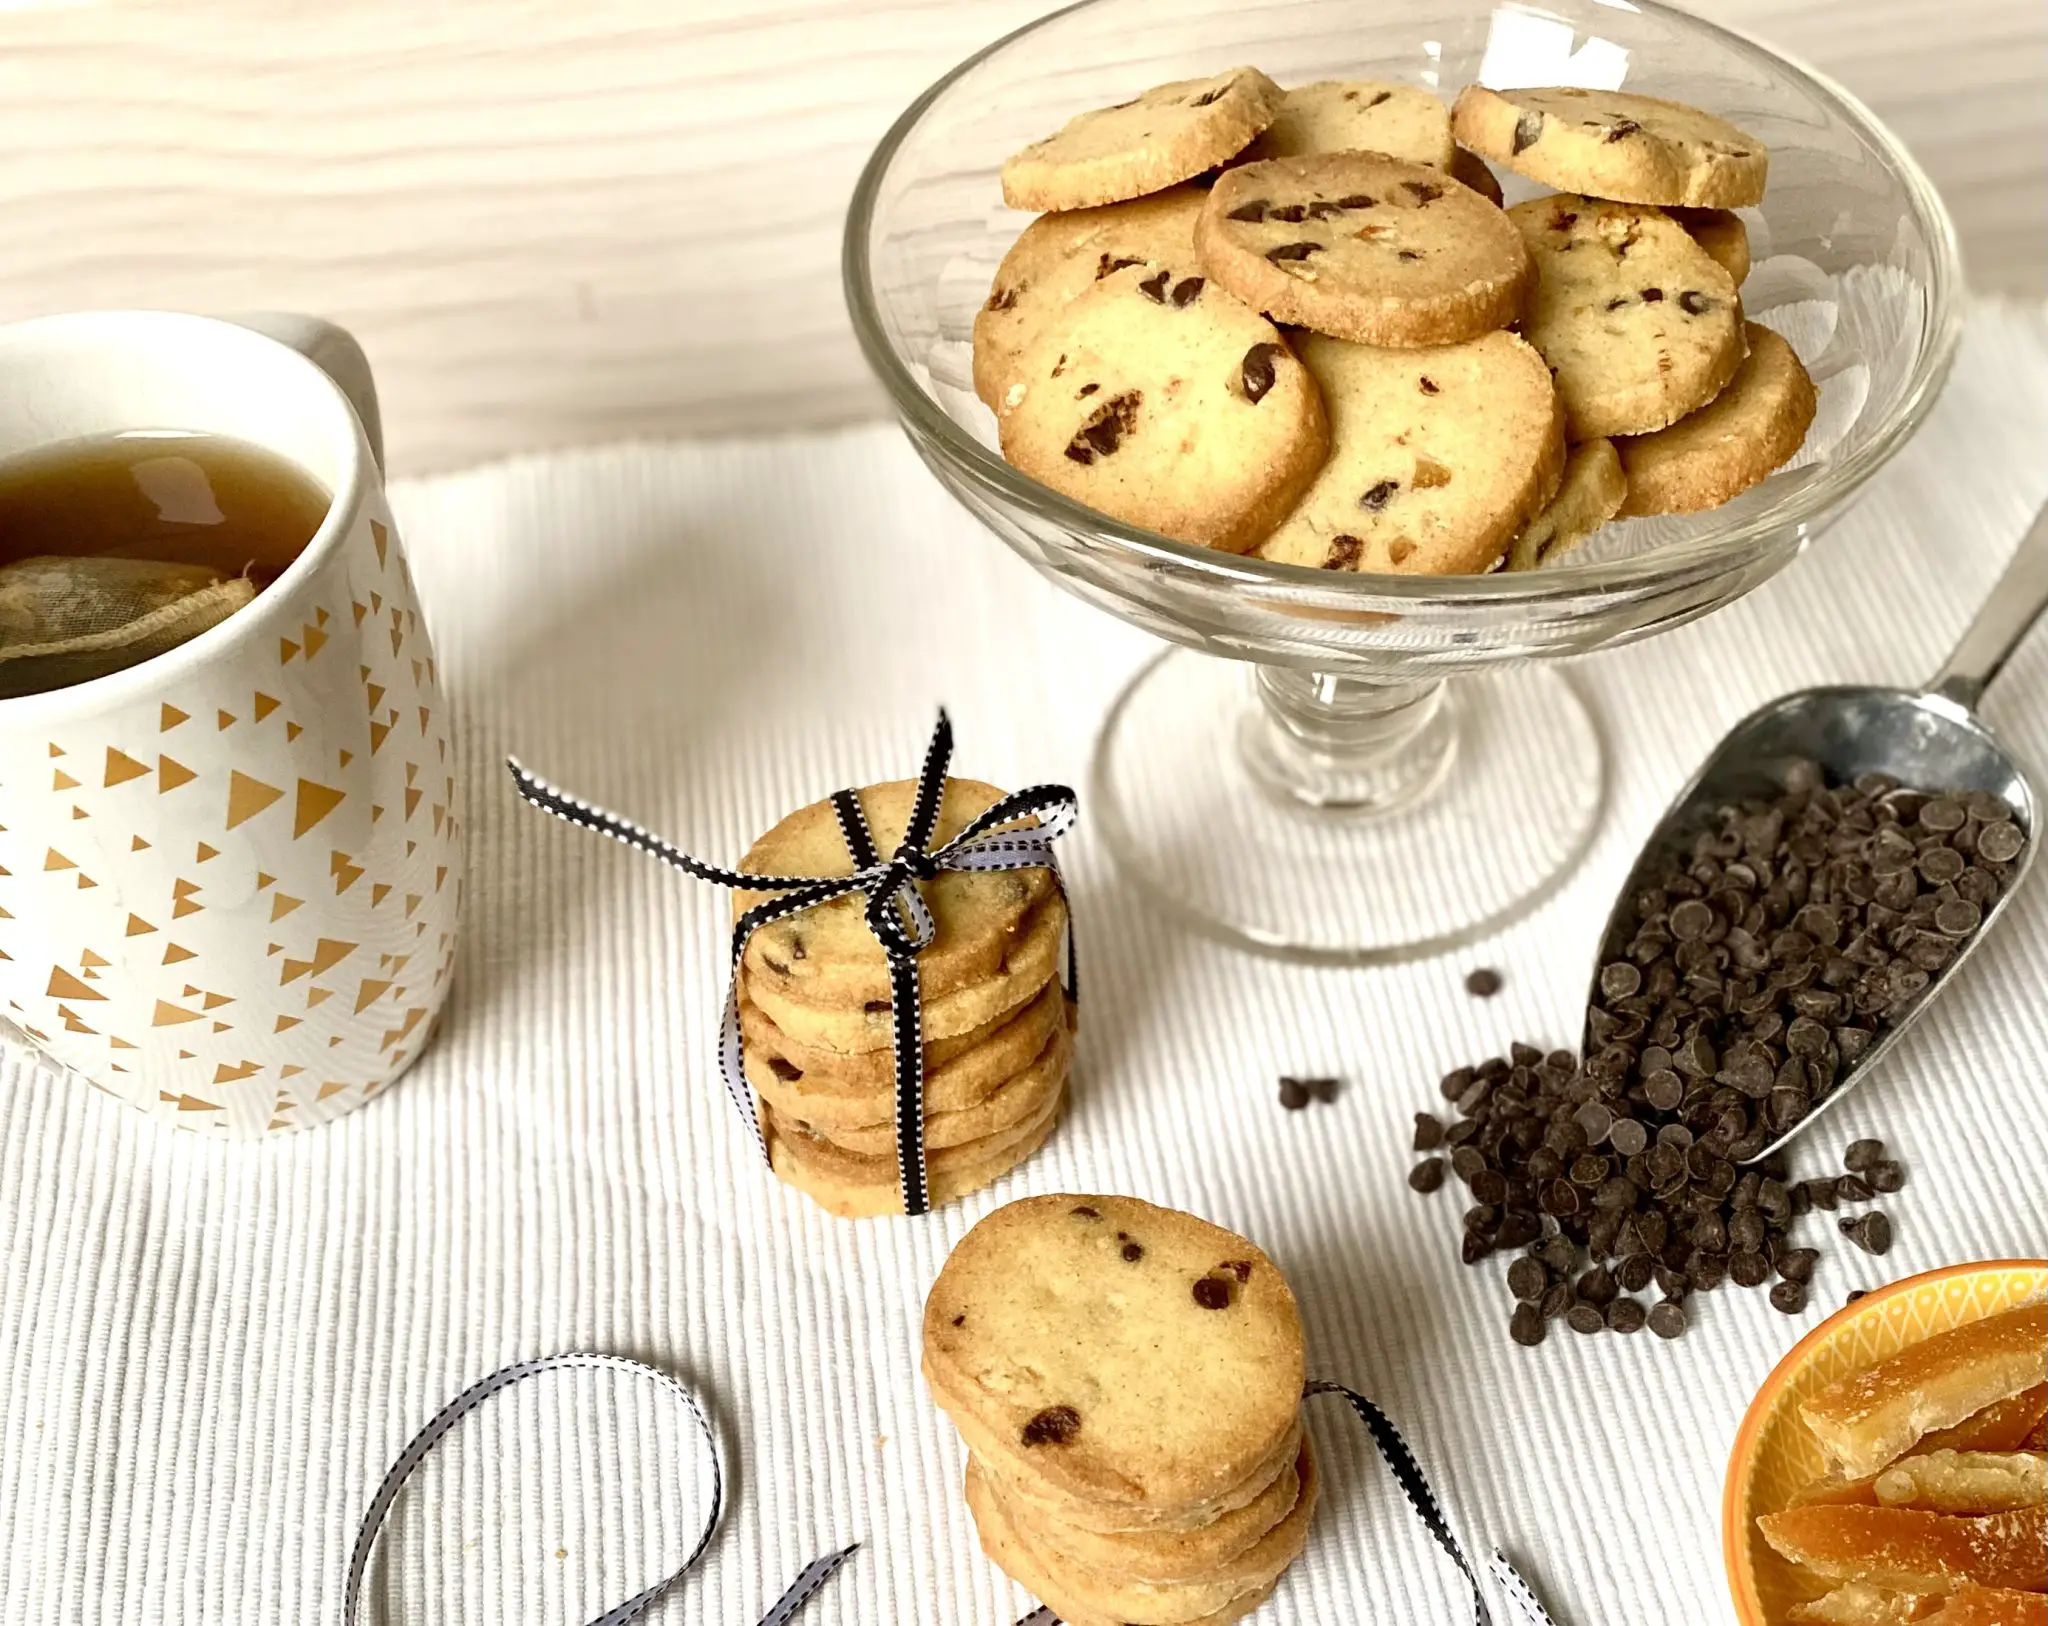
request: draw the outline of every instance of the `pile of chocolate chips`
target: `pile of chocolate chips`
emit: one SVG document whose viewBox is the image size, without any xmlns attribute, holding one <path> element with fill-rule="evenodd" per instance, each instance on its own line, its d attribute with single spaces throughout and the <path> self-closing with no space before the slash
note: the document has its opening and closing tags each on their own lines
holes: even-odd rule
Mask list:
<svg viewBox="0 0 2048 1626">
<path fill-rule="evenodd" d="M 1784 795 L 1725 808 L 1634 900 L 1627 949 L 1601 970 L 1584 1059 L 1517 1044 L 1509 1057 L 1454 1071 L 1441 1082 L 1459 1117 L 1448 1126 L 1430 1114 L 1417 1114 L 1415 1150 L 1446 1156 L 1474 1200 L 1467 1213 L 1463 1257 L 1468 1264 L 1499 1251 L 1524 1250 L 1509 1275 L 1518 1303 L 1510 1333 L 1524 1345 L 1540 1342 L 1552 1318 L 1580 1330 L 1684 1332 L 1686 1298 L 1724 1282 L 1761 1287 L 1776 1274 L 1773 1304 L 1790 1314 L 1803 1309 L 1817 1251 L 1788 1240 L 1792 1222 L 1812 1209 L 1864 1202 L 1905 1183 L 1879 1142 L 1859 1141 L 1849 1149 L 1847 1174 L 1792 1184 L 1783 1154 L 1740 1168 L 1823 1099 L 1973 933 L 2012 875 L 2026 839 L 2000 799 L 1980 792 L 1930 795 L 1875 774 L 1828 788 L 1817 764 L 1801 763 L 1788 775 Z M 1839 1221 L 1843 1234 L 1869 1252 L 1891 1245 L 1891 1221 L 1874 1211 Z M 1428 1193 L 1444 1183 L 1445 1156 L 1427 1157 L 1410 1174 L 1410 1186 Z M 1655 1285 L 1663 1297 L 1652 1308 L 1629 1296 Z"/>
</svg>

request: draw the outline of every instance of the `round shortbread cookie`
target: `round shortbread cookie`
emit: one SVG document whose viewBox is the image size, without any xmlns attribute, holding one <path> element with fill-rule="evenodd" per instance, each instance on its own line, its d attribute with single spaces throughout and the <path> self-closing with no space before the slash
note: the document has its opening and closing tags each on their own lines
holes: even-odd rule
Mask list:
<svg viewBox="0 0 2048 1626">
<path fill-rule="evenodd" d="M 1449 170 L 1453 178 L 1485 198 L 1496 207 L 1504 207 L 1504 194 L 1498 179 L 1483 159 L 1467 149 L 1458 147 Z"/>
<path fill-rule="evenodd" d="M 1294 1296 L 1272 1261 L 1247 1240 L 1199 1219 L 1128 1198 L 1058 1195 L 1015 1202 L 983 1219 L 956 1245 L 925 1301 L 923 1355 L 929 1385 L 972 1449 L 1010 1478 L 1094 1503 L 1107 1518 L 1120 1510 L 1170 1518 L 1243 1484 L 1298 1420 L 1303 1376 L 1303 1336 Z"/>
<path fill-rule="evenodd" d="M 1370 151 L 1443 170 L 1450 169 L 1455 151 L 1447 107 L 1432 93 L 1415 87 L 1384 82 L 1326 80 L 1286 90 L 1275 119 L 1244 153 L 1248 161 L 1346 151 Z"/>
<path fill-rule="evenodd" d="M 1531 570 L 1573 547 L 1620 512 L 1629 486 L 1613 442 L 1602 437 L 1570 447 L 1556 495 L 1514 541 L 1506 568 L 1513 571 Z"/>
<path fill-rule="evenodd" d="M 1630 516 L 1691 512 L 1718 506 L 1765 479 L 1797 452 L 1816 413 L 1818 401 L 1814 384 L 1789 343 L 1769 328 L 1748 324 L 1749 356 L 1728 386 L 1707 406 L 1657 433 L 1617 440 L 1616 445 L 1627 476 L 1628 492 L 1622 512 Z"/>
<path fill-rule="evenodd" d="M 1200 1623 L 1241 1619 L 1272 1593 L 1281 1576 L 1305 1548 L 1318 1497 L 1312 1453 L 1304 1441 L 1294 1468 L 1301 1488 L 1286 1516 L 1253 1546 L 1197 1581 L 1154 1583 L 1084 1568 L 1066 1551 L 1045 1542 L 1015 1516 L 995 1481 L 979 1463 L 969 1462 L 965 1496 L 986 1555 L 1070 1623 L 1107 1619 L 1123 1626 L 1196 1626 Z"/>
<path fill-rule="evenodd" d="M 1201 1532 L 1259 1500 L 1295 1460 L 1301 1447 L 1302 1429 L 1300 1419 L 1244 1480 L 1208 1498 L 1167 1511 L 1120 1505 L 1106 1505 L 1058 1490 L 1028 1470 L 1011 1471 L 998 1454 L 1004 1442 L 990 1436 L 984 1439 L 985 1451 L 976 1445 L 971 1423 L 960 1432 L 984 1470 L 1002 1487 L 1007 1503 L 1057 1527 L 1084 1530 L 1106 1535 L 1165 1536 Z M 943 1409 L 955 1410 L 942 1400 Z"/>
<path fill-rule="evenodd" d="M 742 981 L 740 1009 L 743 1048 L 748 1060 L 771 1071 L 791 1110 L 820 1124 L 880 1122 L 892 1111 L 896 1067 L 891 1049 L 850 1054 L 797 1044 L 753 1004 Z M 1050 979 L 1035 998 L 1015 1012 L 958 1037 L 935 1041 L 925 1046 L 925 1095 L 931 1110 L 954 1110 L 980 1099 L 1032 1062 L 1056 1026 L 1075 1027 L 1075 1010 L 1057 979 Z"/>
<path fill-rule="evenodd" d="M 1729 210 L 1674 208 L 1666 211 L 1729 276 L 1738 287 L 1745 281 L 1751 267 L 1751 255 L 1746 224 L 1739 215 Z"/>
<path fill-rule="evenodd" d="M 1022 472 L 1102 513 L 1182 541 L 1241 553 L 1271 529 L 1320 468 L 1328 444 L 1322 405 L 1312 382 L 1272 325 L 1191 264 L 1116 271 L 1070 301 L 1026 350 L 998 413 L 1002 453 Z"/>
<path fill-rule="evenodd" d="M 1517 204 L 1505 213 L 1526 239 L 1538 267 L 1538 280 L 1522 330 L 1548 364 L 1566 412 L 1568 436 L 1574 441 L 1660 429 L 1711 400 L 1734 374 L 1745 352 L 1740 304 L 1729 275 L 1672 219 L 1656 209 L 1559 193 Z"/>
<path fill-rule="evenodd" d="M 1258 550 L 1260 557 L 1315 569 L 1422 574 L 1482 573 L 1494 567 L 1514 536 L 1554 495 L 1564 457 L 1562 414 L 1543 360 L 1521 339 L 1503 331 L 1453 346 L 1390 351 L 1308 334 L 1300 351 L 1323 393 L 1332 424 L 1332 454 L 1310 491 Z"/>
<path fill-rule="evenodd" d="M 975 1101 L 953 1108 L 937 1108 L 927 1099 L 924 1123 L 927 1148 L 935 1150 L 963 1145 L 1005 1131 L 1033 1117 L 1046 1100 L 1066 1084 L 1073 1043 L 1064 1025 L 1056 1025 L 1039 1052 L 1018 1072 Z M 854 1124 L 821 1121 L 801 1099 L 791 1100 L 769 1068 L 750 1056 L 745 1063 L 746 1076 L 758 1095 L 775 1109 L 779 1120 L 816 1135 L 849 1152 L 865 1156 L 893 1158 L 897 1142 L 892 1101 L 883 1104 L 884 1119 Z"/>
<path fill-rule="evenodd" d="M 1064 901 L 1056 895 L 1045 899 L 1024 918 L 995 970 L 988 977 L 942 995 L 923 995 L 921 1033 L 926 1042 L 967 1033 L 1015 1012 L 1038 995 L 1055 974 L 1068 916 Z M 852 1009 L 812 1005 L 743 969 L 745 994 L 772 1022 L 800 1044 L 851 1053 L 893 1049 L 892 1003 L 884 997 Z"/>
<path fill-rule="evenodd" d="M 837 1217 L 862 1219 L 905 1212 L 894 1162 L 890 1159 L 886 1180 L 844 1180 L 835 1169 L 819 1166 L 786 1138 L 769 1135 L 770 1164 L 777 1177 Z M 993 1183 L 1039 1151 L 1056 1127 L 1065 1098 L 1061 1092 L 1042 1115 L 1003 1135 L 990 1137 L 986 1147 L 968 1155 L 965 1149 L 951 1147 L 946 1167 L 928 1169 L 927 1187 L 929 1200 L 934 1207 L 951 1202 Z"/>
<path fill-rule="evenodd" d="M 1005 202 L 1015 209 L 1064 211 L 1125 200 L 1157 192 L 1206 171 L 1236 155 L 1273 121 L 1283 99 L 1279 87 L 1255 68 L 1237 68 L 1214 76 L 1160 85 L 1125 103 L 1078 114 L 1053 135 L 1027 146 L 1003 163 L 1001 181 Z"/>
<path fill-rule="evenodd" d="M 1461 92 L 1451 119 L 1456 140 L 1483 156 L 1560 190 L 1631 203 L 1731 209 L 1760 203 L 1767 183 L 1768 157 L 1761 143 L 1734 125 L 1689 105 L 1630 93 L 1567 87 L 1499 90 L 1473 85 Z"/>
<path fill-rule="evenodd" d="M 993 409 L 999 409 L 1028 345 L 1070 300 L 1108 275 L 1131 266 L 1193 265 L 1193 227 L 1207 194 L 1197 187 L 1176 187 L 1162 193 L 1117 204 L 1043 215 L 1026 227 L 1002 261 L 973 329 L 973 381 L 978 396 Z"/>
<path fill-rule="evenodd" d="M 1220 175 L 1196 224 L 1196 241 L 1203 263 L 1216 279 L 1249 304 L 1279 320 L 1360 343 L 1404 347 L 1454 343 L 1503 327 L 1516 318 L 1533 273 L 1527 249 L 1497 208 L 1441 171 L 1367 153 L 1344 152 L 1247 164 Z"/>
<path fill-rule="evenodd" d="M 993 1495 L 1003 1502 L 1004 1517 L 1034 1545 L 1063 1555 L 1082 1570 L 1155 1583 L 1174 1583 L 1202 1579 L 1251 1550 L 1294 1509 L 1302 1489 L 1296 1452 L 1257 1496 L 1242 1506 L 1194 1529 L 1112 1533 L 1101 1532 L 1049 1515 L 1025 1499 L 1010 1493 L 1001 1479 L 983 1468 Z"/>
<path fill-rule="evenodd" d="M 764 925 L 747 942 L 742 962 L 751 981 L 821 1008 L 856 1009 L 891 993 L 886 953 L 866 922 L 867 895 L 856 892 Z M 1050 870 L 1035 868 L 997 871 L 946 871 L 916 884 L 934 916 L 935 936 L 919 957 L 920 982 L 929 1000 L 990 976 L 1012 948 L 1025 915 L 1054 889 Z M 845 876 L 855 867 L 830 799 L 813 803 L 784 818 L 756 841 L 737 867 L 758 874 Z M 911 815 L 916 782 L 905 780 L 864 787 L 857 794 L 876 847 L 886 857 L 901 844 Z M 965 779 L 948 779 L 928 850 L 936 850 L 1005 794 L 992 785 Z M 732 899 L 733 920 L 773 895 L 736 890 Z"/>
</svg>

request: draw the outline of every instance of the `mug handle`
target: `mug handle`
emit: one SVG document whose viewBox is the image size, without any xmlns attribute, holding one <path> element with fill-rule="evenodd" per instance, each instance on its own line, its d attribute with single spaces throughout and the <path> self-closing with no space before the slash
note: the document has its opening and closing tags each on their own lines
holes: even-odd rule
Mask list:
<svg viewBox="0 0 2048 1626">
<path fill-rule="evenodd" d="M 299 352 L 330 376 L 353 407 L 380 473 L 384 468 L 384 452 L 378 398 L 368 359 L 355 337 L 340 326 L 317 317 L 287 312 L 255 312 L 230 315 L 224 319 L 273 339 Z"/>
</svg>

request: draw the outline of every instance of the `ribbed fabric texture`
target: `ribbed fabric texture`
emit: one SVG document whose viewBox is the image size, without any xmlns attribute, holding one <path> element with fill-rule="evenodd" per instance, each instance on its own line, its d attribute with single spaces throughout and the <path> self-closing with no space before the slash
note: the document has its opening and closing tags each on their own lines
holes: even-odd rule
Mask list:
<svg viewBox="0 0 2048 1626">
<path fill-rule="evenodd" d="M 1538 915 L 1475 951 L 1390 971 L 1290 970 L 1187 938 L 1122 890 L 1086 819 L 1064 846 L 1081 932 L 1085 997 L 1072 1110 L 1047 1151 L 994 1190 L 921 1221 L 834 1221 L 765 1174 L 716 1082 L 714 1048 L 725 966 L 725 897 L 518 805 L 498 764 L 505 755 L 721 860 L 786 811 L 841 786 L 912 773 L 938 703 L 954 710 L 960 770 L 1010 786 L 1047 778 L 1081 785 L 1102 710 L 1154 644 L 1038 579 L 951 503 L 890 427 L 764 442 L 612 449 L 403 486 L 395 497 L 459 717 L 474 899 L 447 1029 L 401 1085 L 336 1126 L 255 1146 L 176 1136 L 13 1053 L 0 1088 L 0 1622 L 244 1626 L 335 1622 L 354 1526 L 389 1459 L 444 1399 L 504 1361 L 582 1346 L 659 1362 L 701 1390 L 725 1434 L 733 1507 L 703 1564 L 656 1620 L 750 1626 L 810 1558 L 856 1538 L 867 1544 L 804 1618 L 860 1626 L 1009 1626 L 1027 1603 L 980 1555 L 959 1494 L 964 1454 L 916 1375 L 920 1298 L 953 1240 L 991 1205 L 1031 1191 L 1107 1189 L 1184 1207 L 1252 1235 L 1288 1269 L 1308 1319 L 1311 1370 L 1373 1394 L 1405 1432 L 1469 1543 L 1505 1545 L 1567 1624 L 1728 1621 L 1718 1527 L 1722 1469 L 1742 1408 L 1775 1359 L 1850 1290 L 1951 1261 L 2048 1249 L 2048 883 L 2038 881 L 1891 1062 L 1799 1155 L 1817 1166 L 1856 1134 L 1882 1134 L 1911 1168 L 1890 1256 L 1872 1260 L 1828 1232 L 1809 1310 L 1791 1319 L 1735 1289 L 1707 1297 L 1683 1342 L 1556 1334 L 1533 1352 L 1509 1343 L 1504 1265 L 1458 1266 L 1459 1199 L 1406 1189 L 1411 1112 L 1438 1104 L 1436 1077 L 1520 1038 L 1573 1041 L 1596 930 L 1642 834 L 1720 732 L 1762 699 L 1819 680 L 1921 681 L 1936 667 L 2048 490 L 2048 312 L 1982 308 L 1935 418 L 1853 512 L 1771 585 L 1708 621 L 1576 667 L 1611 744 L 1612 804 L 1591 859 Z M 514 1390 L 464 1427 L 401 1504 L 376 1582 L 386 1622 L 577 1626 L 679 1557 L 701 1515 L 705 1470 L 658 1400 L 576 1374 Z M 1340 1407 L 1316 1412 L 1329 1483 L 1310 1552 L 1260 1618 L 1311 1626 L 1462 1621 L 1461 1589 Z M 2012 663 L 1987 710 L 2014 749 L 2048 764 L 2048 635 Z M 1343 1074 L 1338 1104 L 1281 1112 L 1274 1078 L 1283 1071 Z M 1462 991 L 1476 963 L 1506 974 L 1490 1003 Z"/>
</svg>

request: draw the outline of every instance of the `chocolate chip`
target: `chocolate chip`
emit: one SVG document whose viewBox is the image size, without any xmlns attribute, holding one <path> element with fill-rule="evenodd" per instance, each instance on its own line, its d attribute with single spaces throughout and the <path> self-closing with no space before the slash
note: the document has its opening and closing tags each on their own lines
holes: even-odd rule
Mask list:
<svg viewBox="0 0 2048 1626">
<path fill-rule="evenodd" d="M 1363 555 L 1364 544 L 1362 539 L 1347 533 L 1334 536 L 1331 540 L 1327 554 L 1321 568 L 1328 570 L 1356 570 Z"/>
<path fill-rule="evenodd" d="M 1904 1166 L 1894 1160 L 1886 1159 L 1868 1165 L 1863 1177 L 1874 1193 L 1889 1194 L 1899 1191 L 1907 1181 Z"/>
<path fill-rule="evenodd" d="M 1650 1330 L 1659 1337 L 1668 1340 L 1682 1336 L 1687 1329 L 1688 1318 L 1684 1305 L 1675 1299 L 1665 1298 L 1649 1309 L 1647 1317 L 1647 1324 Z"/>
<path fill-rule="evenodd" d="M 1270 200 L 1260 199 L 1253 199 L 1229 211 L 1227 218 L 1237 221 L 1250 222 L 1258 222 L 1265 219 Z"/>
<path fill-rule="evenodd" d="M 1516 1260 L 1509 1268 L 1507 1279 L 1510 1292 L 1519 1300 L 1527 1301 L 1540 1299 L 1551 1285 L 1550 1271 L 1539 1258 L 1525 1256 Z"/>
<path fill-rule="evenodd" d="M 1661 288 L 1652 286 L 1641 289 L 1639 296 L 1644 303 L 1655 303 L 1663 300 L 1664 294 Z"/>
<path fill-rule="evenodd" d="M 1440 199 L 1444 194 L 1443 187 L 1433 183 L 1405 180 L 1400 183 L 1402 189 L 1410 194 L 1416 199 L 1418 206 Z"/>
<path fill-rule="evenodd" d="M 1605 1320 L 1609 1329 L 1622 1334 L 1631 1334 L 1642 1329 L 1647 1319 L 1647 1313 L 1641 1301 L 1632 1297 L 1621 1297 L 1613 1301 L 1606 1309 Z"/>
<path fill-rule="evenodd" d="M 1191 100 L 1188 105 L 1196 108 L 1208 106 L 1220 99 L 1231 87 L 1227 85 L 1207 90 Z"/>
<path fill-rule="evenodd" d="M 1363 192 L 1348 195 L 1338 200 L 1339 207 L 1347 211 L 1374 208 L 1378 201 L 1371 195 Z"/>
<path fill-rule="evenodd" d="M 1205 279 L 1198 276 L 1185 278 L 1174 285 L 1171 292 L 1171 304 L 1176 308 L 1184 308 L 1198 298 L 1205 284 Z"/>
<path fill-rule="evenodd" d="M 1567 1324 L 1573 1331 L 1585 1334 L 1597 1333 L 1605 1328 L 1606 1322 L 1601 1309 L 1589 1303 L 1579 1302 L 1571 1306 L 1566 1315 Z"/>
<path fill-rule="evenodd" d="M 1078 1432 L 1081 1426 L 1081 1415 L 1071 1406 L 1059 1405 L 1040 1410 L 1024 1426 L 1021 1437 L 1023 1446 L 1062 1445 L 1070 1441 Z"/>
<path fill-rule="evenodd" d="M 1491 968 L 1479 968 L 1469 973 L 1465 980 L 1465 988 L 1468 994 L 1480 998 L 1491 998 L 1501 991 L 1504 981 L 1500 972 Z"/>
<path fill-rule="evenodd" d="M 1540 139 L 1543 125 L 1543 115 L 1536 111 L 1524 111 L 1519 116 L 1512 136 L 1511 153 L 1518 155 Z"/>
<path fill-rule="evenodd" d="M 1128 391 L 1111 398 L 1098 407 L 1064 450 L 1068 458 L 1084 465 L 1092 463 L 1096 456 L 1109 456 L 1117 450 L 1123 436 L 1134 428 L 1142 394 L 1138 391 Z M 888 1009 L 886 1001 L 881 1003 L 881 1009 Z"/>
<path fill-rule="evenodd" d="M 1788 1315 L 1801 1313 L 1807 1305 L 1808 1287 L 1804 1282 L 1788 1279 L 1779 1282 L 1770 1289 L 1769 1298 L 1773 1307 Z"/>
<path fill-rule="evenodd" d="M 1418 378 L 1418 387 L 1423 394 L 1433 396 L 1440 393 L 1440 389 L 1436 382 L 1425 374 Z"/>
<path fill-rule="evenodd" d="M 991 293 L 984 307 L 991 312 L 998 312 L 1010 310 L 1015 306 L 1018 295 L 1016 288 L 1004 289 L 1000 288 Z"/>
<path fill-rule="evenodd" d="M 1780 1250 L 1775 1259 L 1776 1270 L 1784 1280 L 1803 1283 L 1810 1281 L 1819 1256 L 1818 1250 L 1811 1248 L 1791 1248 Z"/>
<path fill-rule="evenodd" d="M 1411 248 L 1402 248 L 1397 251 L 1397 260 L 1404 262 L 1415 262 L 1420 260 L 1423 256 L 1422 252 Z"/>
<path fill-rule="evenodd" d="M 1342 1082 L 1338 1077 L 1309 1077 L 1302 1081 L 1314 1100 L 1324 1103 L 1334 1102 L 1341 1090 Z"/>
<path fill-rule="evenodd" d="M 1767 1280 L 1771 1272 L 1769 1262 L 1760 1251 L 1744 1250 L 1731 1253 L 1727 1264 L 1728 1275 L 1737 1285 L 1749 1288 L 1757 1287 Z"/>
<path fill-rule="evenodd" d="M 1156 303 L 1165 304 L 1167 296 L 1167 288 L 1171 278 L 1171 271 L 1162 270 L 1153 276 L 1139 281 L 1137 285 L 1144 294 Z"/>
<path fill-rule="evenodd" d="M 1231 1304 L 1232 1294 L 1229 1282 L 1214 1276 L 1204 1276 L 1193 1283 L 1192 1296 L 1197 1304 L 1208 1310 L 1224 1310 Z"/>
<path fill-rule="evenodd" d="M 1305 240 L 1277 245 L 1266 251 L 1265 258 L 1274 263 L 1305 261 L 1314 253 L 1322 251 L 1324 247 L 1321 243 Z"/>
<path fill-rule="evenodd" d="M 1543 1342 L 1547 1332 L 1547 1323 L 1539 1307 L 1533 1303 L 1525 1302 L 1517 1305 L 1510 1319 L 1510 1336 L 1516 1344 L 1526 1347 L 1533 1347 Z"/>
<path fill-rule="evenodd" d="M 1446 1171 L 1445 1159 L 1438 1157 L 1431 1157 L 1413 1167 L 1408 1176 L 1408 1182 L 1412 1189 L 1424 1194 L 1431 1193 L 1441 1188 L 1444 1182 Z"/>
<path fill-rule="evenodd" d="M 867 1000 L 863 1006 L 864 1013 L 868 1015 L 874 1015 L 888 1012 L 891 1008 L 890 1002 L 886 1000 Z"/>
<path fill-rule="evenodd" d="M 804 1076 L 802 1071 L 784 1058 L 779 1056 L 769 1057 L 769 1067 L 774 1076 L 786 1082 L 793 1082 L 799 1080 Z"/>
<path fill-rule="evenodd" d="M 1399 482 L 1394 480 L 1381 480 L 1363 493 L 1359 500 L 1359 506 L 1369 511 L 1382 511 L 1399 489 Z"/>
<path fill-rule="evenodd" d="M 1865 1178 L 1857 1175 L 1845 1175 L 1837 1181 L 1837 1190 L 1840 1201 L 1852 1203 L 1868 1202 L 1874 1194 L 1873 1189 Z"/>
<path fill-rule="evenodd" d="M 957 1328 L 965 1325 L 967 1318 L 964 1312 L 951 1318 L 951 1325 Z"/>
<path fill-rule="evenodd" d="M 1604 140 L 1608 143 L 1618 142 L 1633 134 L 1638 133 L 1641 127 L 1637 121 L 1623 119 L 1608 127 Z"/>
<path fill-rule="evenodd" d="M 1268 214 L 1269 219 L 1291 224 L 1303 222 L 1308 210 L 1303 204 L 1295 203 L 1271 208 Z"/>
<path fill-rule="evenodd" d="M 1142 1245 L 1134 1241 L 1126 1241 L 1121 1248 L 1121 1258 L 1127 1262 L 1139 1262 L 1144 1256 L 1145 1250 Z"/>
<path fill-rule="evenodd" d="M 1070 1209 L 1070 1216 L 1088 1219 L 1097 1219 L 1101 1217 L 1100 1212 L 1092 1206 L 1078 1205 Z"/>
<path fill-rule="evenodd" d="M 1310 1094 L 1305 1084 L 1297 1078 L 1281 1077 L 1278 1087 L 1278 1099 L 1283 1108 L 1290 1111 L 1301 1110 L 1309 1104 Z"/>
<path fill-rule="evenodd" d="M 1281 345 L 1270 342 L 1263 342 L 1252 346 L 1245 354 L 1240 369 L 1244 394 L 1249 402 L 1256 404 L 1270 391 L 1276 380 L 1275 360 L 1282 352 Z"/>
<path fill-rule="evenodd" d="M 1892 1226 L 1887 1214 L 1874 1210 L 1854 1218 L 1844 1216 L 1837 1224 L 1846 1237 L 1864 1251 L 1874 1255 L 1882 1255 L 1888 1251 L 1893 1239 Z"/>
</svg>

